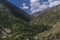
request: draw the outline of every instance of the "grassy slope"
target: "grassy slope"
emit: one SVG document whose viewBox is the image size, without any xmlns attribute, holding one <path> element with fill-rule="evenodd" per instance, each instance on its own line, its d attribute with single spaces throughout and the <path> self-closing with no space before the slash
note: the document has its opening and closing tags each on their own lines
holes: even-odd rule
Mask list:
<svg viewBox="0 0 60 40">
<path fill-rule="evenodd" d="M 32 21 L 31 20 L 31 24 L 38 25 L 42 24 L 46 25 L 50 25 L 54 27 L 50 29 L 39 34 L 34 37 L 35 39 L 36 40 L 60 40 L 60 5 L 57 6 L 51 9 L 45 11 L 35 19 Z"/>
<path fill-rule="evenodd" d="M 60 6 L 59 5 L 55 7 L 45 11 L 40 15 L 37 17 L 32 21 L 31 22 L 31 23 L 36 25 L 37 24 L 46 24 L 50 25 L 51 23 L 51 25 L 55 23 L 60 21 Z"/>
<path fill-rule="evenodd" d="M 54 27 L 49 30 L 43 32 L 39 34 L 34 37 L 35 39 L 44 40 L 60 40 L 60 22 L 59 22 L 54 25 L 52 26 Z"/>
</svg>

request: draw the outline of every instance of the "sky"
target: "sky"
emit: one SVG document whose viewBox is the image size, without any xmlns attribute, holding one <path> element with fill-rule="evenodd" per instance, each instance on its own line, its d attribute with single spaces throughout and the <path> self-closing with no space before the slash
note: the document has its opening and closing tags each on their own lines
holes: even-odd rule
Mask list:
<svg viewBox="0 0 60 40">
<path fill-rule="evenodd" d="M 27 12 L 27 13 L 31 13 L 30 8 L 30 0 L 7 0 L 9 1 L 21 9 Z"/>
<path fill-rule="evenodd" d="M 56 6 L 56 5 L 60 4 L 60 0 L 7 0 L 9 1 L 15 5 L 29 14 L 32 14 L 36 12 L 43 11 L 44 9 L 48 9 L 48 8 Z"/>
</svg>

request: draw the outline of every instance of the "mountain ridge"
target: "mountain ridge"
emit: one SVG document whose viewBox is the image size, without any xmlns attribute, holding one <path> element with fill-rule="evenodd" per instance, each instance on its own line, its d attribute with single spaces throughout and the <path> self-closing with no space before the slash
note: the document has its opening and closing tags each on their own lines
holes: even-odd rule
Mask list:
<svg viewBox="0 0 60 40">
<path fill-rule="evenodd" d="M 44 18 L 46 22 L 48 21 L 51 20 L 50 18 L 55 18 L 58 17 L 59 20 L 59 16 L 56 15 L 60 15 L 59 13 L 59 10 L 60 10 L 60 5 L 58 5 L 50 9 L 46 10 L 43 11 L 43 13 L 42 13 L 33 20 L 31 21 L 32 24 L 33 22 L 37 22 L 36 24 L 38 23 L 40 23 L 40 18 L 42 23 L 43 22 L 44 23 Z M 57 12 L 57 14 L 56 13 Z M 48 18 L 48 17 L 50 17 Z M 36 20 L 35 19 L 36 19 Z M 49 20 L 48 19 L 49 19 Z M 39 21 L 39 22 L 38 21 Z"/>
<path fill-rule="evenodd" d="M 48 10 L 43 11 L 43 13 L 41 14 L 32 21 L 31 22 L 30 21 L 31 25 L 40 25 L 41 24 L 48 25 L 52 26 L 52 28 L 43 32 L 42 32 L 34 37 L 35 40 L 60 40 L 60 5 L 59 5 L 57 6 L 56 6 Z M 37 27 L 38 27 L 39 26 L 37 26 Z"/>
<path fill-rule="evenodd" d="M 6 0 L 2 0 L 2 4 L 11 11 L 13 15 L 19 18 L 21 18 L 25 20 L 30 21 L 31 20 L 33 16 L 32 16 L 28 14 L 23 10 L 19 8 L 10 2 Z M 24 17 L 23 18 L 23 16 L 24 16 Z"/>
<path fill-rule="evenodd" d="M 39 11 L 32 14 L 30 14 L 34 16 L 37 17 L 45 11 L 53 9 L 55 7 L 60 5 L 60 4 L 58 5 L 57 5 L 53 7 L 42 10 L 44 11 Z"/>
</svg>

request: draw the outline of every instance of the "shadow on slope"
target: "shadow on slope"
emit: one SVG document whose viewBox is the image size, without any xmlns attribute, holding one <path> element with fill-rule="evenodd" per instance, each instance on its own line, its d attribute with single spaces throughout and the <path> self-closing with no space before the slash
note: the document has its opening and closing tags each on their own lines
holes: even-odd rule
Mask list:
<svg viewBox="0 0 60 40">
<path fill-rule="evenodd" d="M 13 4 L 8 1 L 4 0 L 2 0 L 2 4 L 6 7 L 9 8 L 13 15 L 18 18 L 21 18 L 26 21 L 30 21 L 32 18 L 32 16 L 28 14 L 24 11 L 17 7 Z"/>
</svg>

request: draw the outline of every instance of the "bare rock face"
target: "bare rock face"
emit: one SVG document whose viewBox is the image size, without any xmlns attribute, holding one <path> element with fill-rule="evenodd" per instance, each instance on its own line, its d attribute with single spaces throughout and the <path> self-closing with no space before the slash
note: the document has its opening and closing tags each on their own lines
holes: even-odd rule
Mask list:
<svg viewBox="0 0 60 40">
<path fill-rule="evenodd" d="M 3 29 L 5 32 L 10 33 L 11 31 L 11 29 L 7 28 L 3 28 Z"/>
<path fill-rule="evenodd" d="M 7 38 L 9 33 L 11 32 L 11 29 L 8 28 L 4 28 L 2 29 L 0 35 L 1 33 L 1 38 Z"/>
</svg>

